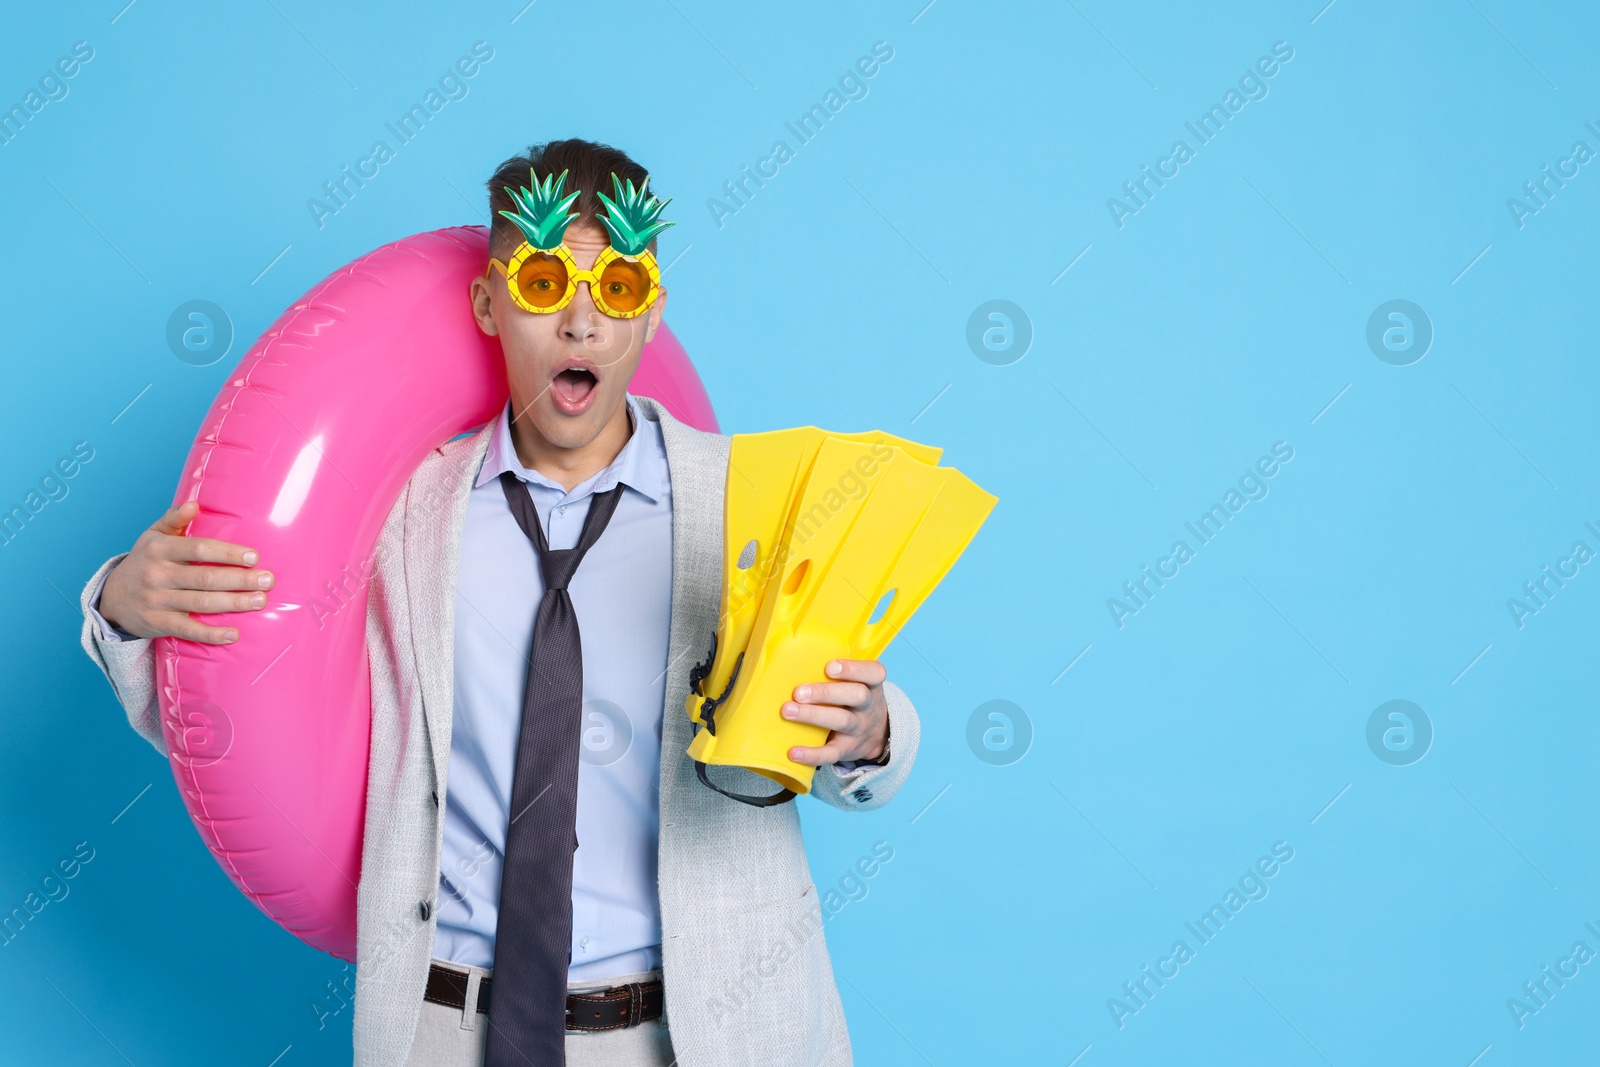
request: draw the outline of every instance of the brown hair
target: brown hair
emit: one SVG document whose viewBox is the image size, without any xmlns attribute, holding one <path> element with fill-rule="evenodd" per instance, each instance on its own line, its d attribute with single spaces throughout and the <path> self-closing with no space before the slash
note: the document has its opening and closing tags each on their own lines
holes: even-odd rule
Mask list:
<svg viewBox="0 0 1600 1067">
<path fill-rule="evenodd" d="M 645 168 L 620 150 L 605 144 L 574 138 L 531 145 L 527 152 L 503 161 L 486 184 L 489 194 L 492 254 L 503 256 L 523 240 L 522 234 L 511 221 L 498 213 L 502 210 L 515 211 L 517 206 L 508 190 L 529 185 L 530 174 L 539 179 L 567 172 L 564 193 L 578 191 L 580 195 L 569 210 L 579 214 L 573 225 L 589 222 L 597 226 L 604 207 L 596 195 L 599 191 L 614 199 L 612 173 L 625 182 L 631 180 L 637 188 L 643 183 L 648 173 Z M 648 245 L 653 254 L 656 249 L 656 240 Z"/>
</svg>

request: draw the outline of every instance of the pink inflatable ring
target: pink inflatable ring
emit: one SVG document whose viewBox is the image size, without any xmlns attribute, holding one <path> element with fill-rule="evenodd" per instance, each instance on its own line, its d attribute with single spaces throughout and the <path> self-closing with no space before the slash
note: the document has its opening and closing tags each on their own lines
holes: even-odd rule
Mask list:
<svg viewBox="0 0 1600 1067">
<path fill-rule="evenodd" d="M 252 546 L 277 579 L 264 610 L 206 617 L 241 633 L 235 645 L 215 646 L 164 637 L 156 642 L 157 684 L 163 727 L 175 780 L 201 837 L 235 885 L 265 913 L 310 946 L 354 961 L 356 888 L 360 874 L 371 719 L 370 680 L 365 644 L 366 586 L 377 536 L 404 483 L 431 448 L 496 416 L 508 393 L 499 341 L 480 332 L 469 310 L 469 282 L 487 264 L 487 229 L 460 227 L 415 235 L 375 250 L 329 276 L 287 310 L 245 355 L 206 416 L 188 458 L 175 502 L 198 499 L 201 510 L 186 532 Z M 664 324 L 646 347 L 630 391 L 658 399 L 684 423 L 715 430 L 710 402 L 683 349 Z"/>
</svg>

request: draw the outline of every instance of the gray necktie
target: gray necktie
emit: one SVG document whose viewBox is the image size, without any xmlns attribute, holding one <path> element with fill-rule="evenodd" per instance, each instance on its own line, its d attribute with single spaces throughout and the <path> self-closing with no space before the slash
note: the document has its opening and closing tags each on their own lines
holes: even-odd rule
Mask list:
<svg viewBox="0 0 1600 1067">
<path fill-rule="evenodd" d="M 599 538 L 617 506 L 622 486 L 593 495 L 578 544 L 572 549 L 550 550 L 527 488 L 508 470 L 499 477 L 512 514 L 537 551 L 545 588 L 536 615 L 516 753 L 496 927 L 492 1012 L 486 1047 L 485 1067 L 560 1067 L 564 1062 L 566 998 L 572 923 L 571 896 L 580 741 L 583 680 L 579 625 L 567 588 L 584 555 Z"/>
</svg>

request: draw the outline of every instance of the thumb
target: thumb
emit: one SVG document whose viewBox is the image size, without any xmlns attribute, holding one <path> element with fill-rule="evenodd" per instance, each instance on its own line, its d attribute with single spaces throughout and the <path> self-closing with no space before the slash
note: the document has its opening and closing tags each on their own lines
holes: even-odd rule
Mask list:
<svg viewBox="0 0 1600 1067">
<path fill-rule="evenodd" d="M 197 501 L 191 500 L 171 508 L 150 527 L 156 532 L 171 535 L 180 535 L 192 519 L 197 515 L 199 510 Z"/>
</svg>

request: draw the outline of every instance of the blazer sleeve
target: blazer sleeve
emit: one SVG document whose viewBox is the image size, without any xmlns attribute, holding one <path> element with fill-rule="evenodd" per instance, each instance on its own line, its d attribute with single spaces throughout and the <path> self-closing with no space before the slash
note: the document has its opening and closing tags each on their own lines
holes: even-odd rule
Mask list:
<svg viewBox="0 0 1600 1067">
<path fill-rule="evenodd" d="M 834 763 L 818 767 L 814 776 L 810 795 L 824 802 L 847 811 L 864 811 L 882 807 L 898 792 L 908 776 L 916 757 L 920 736 L 920 722 L 916 711 L 910 700 L 894 682 L 885 680 L 884 691 L 889 710 L 890 760 L 885 766 L 865 765 L 845 772 Z"/>
<path fill-rule="evenodd" d="M 105 676 L 119 702 L 123 706 L 131 726 L 165 758 L 167 751 L 162 731 L 155 685 L 155 654 L 152 638 L 104 641 L 90 602 L 107 574 L 128 555 L 124 552 L 106 561 L 87 582 L 79 598 L 83 617 L 80 641 L 86 653 Z"/>
</svg>

